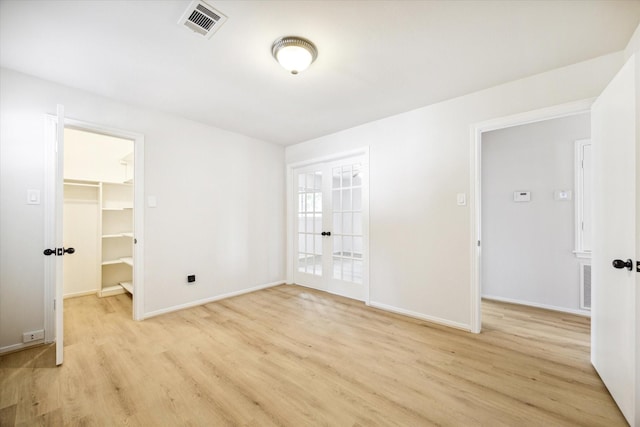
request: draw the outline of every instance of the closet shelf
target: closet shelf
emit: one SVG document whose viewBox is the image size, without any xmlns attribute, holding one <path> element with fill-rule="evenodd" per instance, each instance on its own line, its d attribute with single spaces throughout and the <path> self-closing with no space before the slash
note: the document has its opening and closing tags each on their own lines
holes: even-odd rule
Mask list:
<svg viewBox="0 0 640 427">
<path fill-rule="evenodd" d="M 133 294 L 133 283 L 128 281 L 124 281 L 119 283 L 120 286 L 129 293 L 132 294 Z"/>
<path fill-rule="evenodd" d="M 124 237 L 133 238 L 133 233 L 129 232 L 123 232 L 125 233 L 110 234 L 102 235 L 102 238 L 119 238 Z"/>
<path fill-rule="evenodd" d="M 69 181 L 65 181 L 64 184 L 65 185 L 69 186 L 82 187 L 99 188 L 99 184 L 95 183 L 87 182 L 79 182 Z"/>
<path fill-rule="evenodd" d="M 129 186 L 133 185 L 129 182 L 128 181 L 130 180 L 127 180 L 119 182 L 109 181 L 100 181 L 105 185 L 117 185 L 125 186 Z"/>
<path fill-rule="evenodd" d="M 122 258 L 111 260 L 103 261 L 102 264 L 103 266 L 107 265 L 126 264 L 130 266 L 133 266 L 133 258 L 131 257 L 120 257 Z"/>
<path fill-rule="evenodd" d="M 119 211 L 130 210 L 134 208 L 132 207 L 127 206 L 125 207 L 103 207 L 102 210 L 105 211 Z"/>
</svg>

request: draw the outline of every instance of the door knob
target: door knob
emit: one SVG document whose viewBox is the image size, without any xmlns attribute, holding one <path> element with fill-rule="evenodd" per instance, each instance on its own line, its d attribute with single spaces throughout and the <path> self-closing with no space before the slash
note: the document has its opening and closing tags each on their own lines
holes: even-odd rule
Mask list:
<svg viewBox="0 0 640 427">
<path fill-rule="evenodd" d="M 628 259 L 625 261 L 619 259 L 615 259 L 612 264 L 614 268 L 621 269 L 625 268 L 631 271 L 633 267 L 632 266 L 633 263 L 631 259 Z"/>
<path fill-rule="evenodd" d="M 43 254 L 47 256 L 54 255 L 61 256 L 65 254 L 71 254 L 75 253 L 75 249 L 73 248 L 56 248 L 52 249 L 44 249 Z"/>
</svg>

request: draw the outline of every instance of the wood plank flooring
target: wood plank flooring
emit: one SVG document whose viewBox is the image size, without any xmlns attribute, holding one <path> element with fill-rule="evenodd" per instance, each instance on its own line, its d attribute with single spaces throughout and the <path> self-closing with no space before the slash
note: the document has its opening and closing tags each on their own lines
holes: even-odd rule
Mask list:
<svg viewBox="0 0 640 427">
<path fill-rule="evenodd" d="M 122 295 L 100 299 L 91 296 L 65 300 L 65 364 L 55 369 L 53 346 L 44 346 L 0 357 L 0 425 L 97 425 L 170 426 L 184 425 L 297 426 L 319 425 L 342 426 L 421 426 L 440 425 L 463 426 L 620 426 L 627 425 L 589 362 L 589 319 L 537 309 L 492 302 L 483 303 L 484 333 L 476 335 L 380 311 L 351 300 L 295 286 L 284 285 L 139 322 L 131 321 L 131 297 Z"/>
</svg>

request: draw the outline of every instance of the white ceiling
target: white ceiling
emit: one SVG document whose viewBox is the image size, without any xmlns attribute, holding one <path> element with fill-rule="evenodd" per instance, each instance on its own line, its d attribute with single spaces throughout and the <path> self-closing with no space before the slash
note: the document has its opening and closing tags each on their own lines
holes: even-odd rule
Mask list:
<svg viewBox="0 0 640 427">
<path fill-rule="evenodd" d="M 229 19 L 209 41 L 176 24 L 190 1 L 102 1 L 0 0 L 0 65 L 9 68 L 134 104 L 167 112 L 279 144 L 296 143 L 471 92 L 624 49 L 640 19 L 640 1 L 558 1 L 232 1 L 208 0 L 209 4 L 228 15 Z M 300 35 L 313 41 L 319 49 L 318 59 L 309 69 L 297 76 L 290 75 L 274 61 L 269 50 L 273 41 L 282 35 Z"/>
</svg>

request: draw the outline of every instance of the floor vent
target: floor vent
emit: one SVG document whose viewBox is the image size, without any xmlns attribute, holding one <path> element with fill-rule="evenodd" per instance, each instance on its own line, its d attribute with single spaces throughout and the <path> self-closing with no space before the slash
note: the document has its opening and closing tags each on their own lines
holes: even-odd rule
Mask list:
<svg viewBox="0 0 640 427">
<path fill-rule="evenodd" d="M 182 25 L 196 33 L 208 39 L 218 30 L 227 19 L 227 17 L 201 0 L 193 0 L 178 22 L 178 24 Z"/>
<path fill-rule="evenodd" d="M 582 263 L 584 264 L 580 264 L 580 309 L 591 310 L 591 265 Z"/>
</svg>

